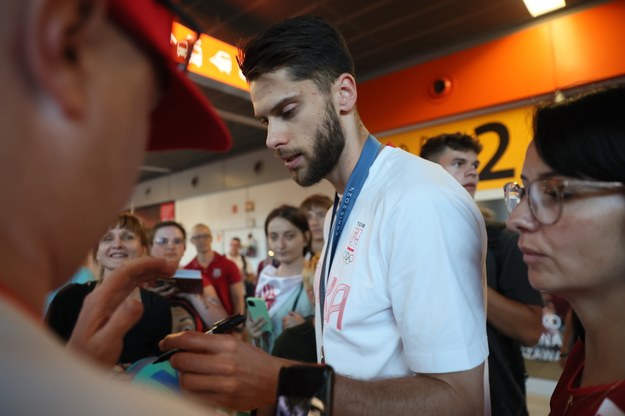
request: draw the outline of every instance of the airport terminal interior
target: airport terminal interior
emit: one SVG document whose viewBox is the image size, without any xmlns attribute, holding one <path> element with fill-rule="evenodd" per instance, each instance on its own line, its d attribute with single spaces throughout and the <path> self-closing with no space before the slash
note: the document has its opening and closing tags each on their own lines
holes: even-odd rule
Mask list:
<svg viewBox="0 0 625 416">
<path fill-rule="evenodd" d="M 264 217 L 277 201 L 296 205 L 309 194 L 320 193 L 333 197 L 333 189 L 323 184 L 304 191 L 294 185 L 265 147 L 265 129 L 254 117 L 247 86 L 238 73 L 236 47 L 249 36 L 282 19 L 303 14 L 320 16 L 335 24 L 343 34 L 354 57 L 359 90 L 359 110 L 365 123 L 381 142 L 418 154 L 425 137 L 448 131 L 461 131 L 477 136 L 485 147 L 480 156 L 482 169 L 475 200 L 503 222 L 508 215 L 503 203 L 501 188 L 506 181 L 518 178 L 525 148 L 530 139 L 528 120 L 532 106 L 545 99 L 619 81 L 625 73 L 625 59 L 611 52 L 621 48 L 619 40 L 624 38 L 625 1 L 567 0 L 564 7 L 533 16 L 522 0 L 477 1 L 447 0 L 434 2 L 395 0 L 292 0 L 217 1 L 181 0 L 179 5 L 202 29 L 201 45 L 194 45 L 189 76 L 200 85 L 232 132 L 233 146 L 229 152 L 218 153 L 184 150 L 148 153 L 129 206 L 157 220 L 167 214 L 188 225 L 209 217 L 214 226 L 216 251 L 226 252 L 232 236 L 251 237 L 261 253 L 266 249 L 262 227 Z M 529 378 L 527 384 L 529 413 L 533 416 L 548 415 L 550 396 L 562 369 L 557 355 L 562 343 L 554 326 L 546 328 L 539 345 L 524 351 Z M 171 42 L 182 47 L 189 32 L 175 27 Z M 545 310 L 545 322 L 563 318 L 550 310 Z M 194 255 L 188 247 L 185 260 Z"/>
<path fill-rule="evenodd" d="M 510 181 L 519 181 L 526 149 L 532 138 L 531 119 L 535 105 L 625 81 L 625 56 L 622 52 L 625 35 L 625 0 L 560 0 L 549 10 L 545 0 L 252 0 L 170 0 L 183 12 L 172 28 L 170 44 L 179 61 L 188 60 L 188 77 L 199 86 L 226 124 L 232 136 L 232 147 L 227 151 L 182 150 L 148 151 L 138 173 L 138 178 L 125 208 L 143 219 L 148 227 L 163 221 L 177 221 L 187 229 L 186 249 L 179 260 L 181 266 L 195 260 L 201 240 L 211 237 L 213 251 L 226 255 L 236 239 L 247 265 L 254 272 L 272 256 L 267 239 L 266 217 L 281 204 L 297 206 L 313 193 L 334 201 L 335 189 L 326 180 L 305 189 L 294 182 L 285 166 L 266 146 L 267 128 L 255 117 L 247 83 L 237 64 L 238 48 L 247 38 L 286 18 L 302 15 L 320 16 L 338 28 L 354 58 L 358 93 L 358 112 L 365 125 L 381 144 L 401 149 L 418 156 L 427 138 L 441 134 L 460 132 L 475 138 L 482 144 L 477 171 L 479 182 L 473 196 L 481 209 L 495 221 L 505 222 L 509 215 L 504 202 L 503 186 Z M 536 346 L 521 348 L 527 372 L 527 406 L 530 416 L 549 415 L 549 400 L 563 369 L 561 352 L 567 352 L 564 330 L 568 306 L 560 299 L 543 296 L 542 320 L 543 332 Z M 399 178 L 387 177 L 382 180 L 392 184 Z M 208 224 L 209 230 L 193 227 L 197 224 Z"/>
</svg>

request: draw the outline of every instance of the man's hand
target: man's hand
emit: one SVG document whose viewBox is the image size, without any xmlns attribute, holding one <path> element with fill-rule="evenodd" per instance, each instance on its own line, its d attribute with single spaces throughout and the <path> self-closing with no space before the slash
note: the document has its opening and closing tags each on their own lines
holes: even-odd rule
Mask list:
<svg viewBox="0 0 625 416">
<path fill-rule="evenodd" d="M 128 298 L 129 294 L 142 283 L 172 276 L 177 265 L 158 258 L 144 257 L 129 262 L 115 271 L 100 285 L 90 294 L 86 297 L 71 337 L 67 345 L 71 348 L 79 351 L 85 354 L 93 360 L 107 367 L 112 367 L 117 363 L 123 347 L 123 338 L 128 330 L 141 318 L 143 310 L 140 300 Z"/>
<path fill-rule="evenodd" d="M 250 314 L 247 314 L 247 318 L 245 324 L 246 330 L 250 337 L 255 339 L 260 337 L 264 334 L 263 328 L 265 325 L 265 319 L 262 317 L 258 317 L 255 321 Z"/>
<path fill-rule="evenodd" d="M 304 317 L 300 314 L 298 312 L 290 311 L 288 314 L 283 317 L 282 322 L 283 328 L 286 329 L 294 327 L 302 324 L 306 321 Z"/>
<path fill-rule="evenodd" d="M 297 363 L 274 357 L 257 348 L 230 335 L 205 334 L 193 332 L 184 332 L 166 337 L 160 344 L 161 349 L 166 350 L 180 348 L 185 351 L 175 354 L 170 361 L 173 367 L 179 371 L 180 384 L 183 389 L 198 395 L 207 402 L 235 410 L 248 410 L 273 405 L 276 397 L 278 376 L 281 367 Z"/>
</svg>

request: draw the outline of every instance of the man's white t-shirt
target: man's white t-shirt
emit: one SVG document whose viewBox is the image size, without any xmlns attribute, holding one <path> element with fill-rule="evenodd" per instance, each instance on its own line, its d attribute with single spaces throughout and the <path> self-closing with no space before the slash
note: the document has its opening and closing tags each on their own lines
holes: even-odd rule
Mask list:
<svg viewBox="0 0 625 416">
<path fill-rule="evenodd" d="M 442 167 L 397 149 L 385 147 L 369 170 L 369 175 L 345 225 L 326 284 L 324 323 L 322 331 L 319 309 L 319 279 L 326 248 L 331 245 L 328 237 L 316 272 L 315 287 L 317 292 L 316 325 L 318 354 L 340 374 L 359 379 L 374 379 L 404 376 L 416 373 L 443 373 L 467 370 L 476 367 L 486 360 L 488 353 L 484 296 L 485 278 L 483 269 L 486 237 L 483 218 L 471 196 Z M 326 237 L 329 232 L 331 211 L 326 218 Z"/>
</svg>

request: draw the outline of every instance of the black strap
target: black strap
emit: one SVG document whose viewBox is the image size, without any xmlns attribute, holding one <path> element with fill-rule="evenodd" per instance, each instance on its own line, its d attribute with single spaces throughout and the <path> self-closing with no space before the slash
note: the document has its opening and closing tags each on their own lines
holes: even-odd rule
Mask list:
<svg viewBox="0 0 625 416">
<path fill-rule="evenodd" d="M 303 283 L 302 283 L 299 288 L 299 290 L 296 297 L 292 307 L 291 312 L 294 312 L 298 303 L 300 296 L 303 290 Z"/>
</svg>

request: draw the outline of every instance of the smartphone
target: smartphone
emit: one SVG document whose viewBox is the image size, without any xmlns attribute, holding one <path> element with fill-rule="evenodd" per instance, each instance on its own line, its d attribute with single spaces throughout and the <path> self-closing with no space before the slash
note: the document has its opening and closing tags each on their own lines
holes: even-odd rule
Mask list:
<svg viewBox="0 0 625 416">
<path fill-rule="evenodd" d="M 332 367 L 325 365 L 302 365 L 298 366 L 284 367 L 280 370 L 279 377 L 275 416 L 330 416 L 332 408 L 332 394 L 334 374 Z"/>
<path fill-rule="evenodd" d="M 200 270 L 192 270 L 178 269 L 171 278 L 167 278 L 159 279 L 159 285 L 164 284 L 168 284 L 177 287 L 180 292 L 187 293 L 192 293 L 199 294 L 203 293 L 203 284 Z"/>
<path fill-rule="evenodd" d="M 264 299 L 255 297 L 250 297 L 246 299 L 247 309 L 251 317 L 254 321 L 261 317 L 264 319 L 265 323 L 262 328 L 263 332 L 272 332 L 273 328 L 271 319 L 268 313 L 267 305 Z"/>
</svg>

